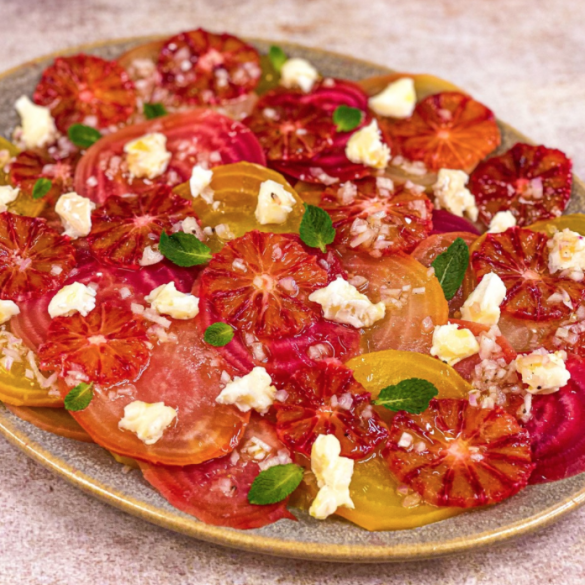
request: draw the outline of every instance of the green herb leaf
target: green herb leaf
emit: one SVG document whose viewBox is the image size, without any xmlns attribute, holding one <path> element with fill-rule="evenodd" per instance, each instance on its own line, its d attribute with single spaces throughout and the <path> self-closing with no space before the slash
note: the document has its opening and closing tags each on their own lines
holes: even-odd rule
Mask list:
<svg viewBox="0 0 585 585">
<path fill-rule="evenodd" d="M 156 102 L 158 103 L 145 103 L 143 107 L 143 111 L 146 118 L 150 120 L 150 119 L 154 119 L 168 114 L 168 113 L 165 107 L 162 103 Z"/>
<path fill-rule="evenodd" d="M 217 322 L 207 327 L 204 333 L 204 341 L 209 344 L 216 347 L 221 347 L 226 345 L 234 338 L 234 329 L 228 324 L 221 322 Z"/>
<path fill-rule="evenodd" d="M 383 406 L 389 410 L 394 411 L 405 411 L 414 414 L 422 413 L 428 408 L 430 400 L 438 395 L 438 391 L 434 385 L 427 380 L 416 378 L 411 378 L 402 381 L 395 385 L 388 386 L 380 391 L 378 398 L 372 401 L 373 404 Z"/>
<path fill-rule="evenodd" d="M 52 186 L 52 181 L 47 178 L 39 178 L 35 183 L 32 192 L 32 198 L 36 200 L 43 198 L 50 190 Z"/>
<path fill-rule="evenodd" d="M 271 63 L 274 69 L 279 73 L 284 63 L 288 60 L 287 56 L 283 50 L 279 46 L 273 45 L 269 48 L 269 53 L 268 55 Z"/>
<path fill-rule="evenodd" d="M 304 243 L 311 247 L 320 248 L 322 252 L 326 253 L 326 245 L 332 243 L 335 238 L 335 230 L 333 227 L 331 218 L 326 211 L 316 206 L 305 204 L 305 212 L 302 219 L 299 232 L 301 238 Z"/>
<path fill-rule="evenodd" d="M 206 263 L 211 259 L 212 255 L 210 248 L 204 244 L 192 234 L 180 232 L 168 235 L 163 231 L 161 235 L 158 248 L 160 253 L 176 265 L 183 267 L 189 267 Z"/>
<path fill-rule="evenodd" d="M 363 115 L 362 111 L 360 109 L 342 105 L 337 107 L 333 114 L 333 120 L 337 127 L 337 132 L 347 132 L 355 129 L 361 123 Z"/>
<path fill-rule="evenodd" d="M 301 466 L 291 463 L 292 464 L 277 465 L 269 468 L 261 472 L 255 479 L 248 493 L 248 500 L 251 504 L 264 505 L 274 504 L 283 500 L 295 490 L 303 479 L 304 471 Z"/>
<path fill-rule="evenodd" d="M 102 135 L 99 131 L 92 127 L 80 124 L 74 124 L 68 128 L 68 136 L 72 143 L 81 148 L 88 148 L 93 145 L 96 141 L 100 139 Z"/>
<path fill-rule="evenodd" d="M 463 281 L 469 262 L 469 248 L 463 239 L 457 238 L 449 247 L 446 251 L 441 254 L 432 262 L 432 266 L 443 290 L 446 299 L 451 300 L 455 295 L 459 289 Z"/>
<path fill-rule="evenodd" d="M 66 410 L 75 412 L 83 410 L 88 407 L 93 398 L 93 382 L 88 384 L 82 382 L 72 389 L 67 395 L 64 400 L 64 405 Z"/>
</svg>

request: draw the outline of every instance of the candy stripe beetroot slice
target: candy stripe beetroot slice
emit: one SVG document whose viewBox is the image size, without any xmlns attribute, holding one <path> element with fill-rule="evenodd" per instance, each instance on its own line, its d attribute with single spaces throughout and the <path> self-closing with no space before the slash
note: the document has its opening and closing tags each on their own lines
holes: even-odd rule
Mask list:
<svg viewBox="0 0 585 585">
<path fill-rule="evenodd" d="M 355 459 L 364 459 L 381 443 L 388 437 L 388 430 L 374 409 L 370 407 L 371 395 L 354 378 L 351 370 L 336 360 L 325 359 L 309 368 L 300 369 L 288 380 L 278 387 L 288 394 L 282 402 L 275 402 L 278 436 L 291 450 L 310 457 L 312 446 L 318 435 L 325 434 L 334 434 L 341 442 L 341 455 Z"/>
<path fill-rule="evenodd" d="M 127 193 L 139 193 L 156 183 L 173 187 L 188 180 L 191 175 L 193 166 L 200 164 L 206 165 L 210 168 L 220 165 L 243 161 L 264 165 L 266 160 L 258 140 L 246 126 L 214 111 L 205 109 L 192 109 L 130 126 L 102 138 L 87 150 L 76 170 L 75 187 L 77 192 L 101 204 L 110 195 L 123 195 Z M 166 137 L 166 150 L 172 154 L 167 167 L 162 174 L 152 179 L 133 178 L 129 171 L 124 150 L 126 143 L 150 133 L 163 133 Z"/>
<path fill-rule="evenodd" d="M 390 469 L 397 479 L 419 493 L 426 503 L 442 506 L 473 507 L 496 503 L 515 494 L 526 486 L 534 466 L 531 461 L 530 438 L 528 432 L 521 427 L 514 418 L 499 407 L 492 409 L 483 409 L 471 406 L 468 400 L 434 399 L 424 413 L 417 415 L 400 412 L 395 416 L 390 427 L 390 435 L 385 453 Z"/>
<path fill-rule="evenodd" d="M 208 524 L 241 529 L 259 528 L 283 519 L 296 519 L 287 509 L 288 498 L 279 503 L 261 506 L 248 503 L 248 492 L 254 480 L 261 471 L 261 464 L 273 457 L 287 456 L 288 451 L 279 440 L 272 424 L 254 414 L 238 447 L 232 454 L 201 464 L 182 467 L 173 467 L 140 463 L 144 477 L 166 499 L 175 507 L 191 515 Z M 250 451 L 256 440 L 262 441 L 270 450 L 259 462 Z"/>
<path fill-rule="evenodd" d="M 75 265 L 74 250 L 68 238 L 60 235 L 46 224 L 45 219 L 22 217 L 8 212 L 0 213 L 0 298 L 18 301 L 39 296 L 46 292 L 59 288 Z"/>
<path fill-rule="evenodd" d="M 528 226 L 535 222 L 560 216 L 569 202 L 572 185 L 572 162 L 561 151 L 544 147 L 518 143 L 505 153 L 480 163 L 470 177 L 469 187 L 476 199 L 481 221 L 487 226 L 498 211 L 510 210 L 516 218 L 518 226 Z"/>
<path fill-rule="evenodd" d="M 41 79 L 35 90 L 34 100 L 37 104 L 49 107 L 58 128 L 65 134 L 72 124 L 80 123 L 100 128 L 104 128 L 126 122 L 136 108 L 136 96 L 134 86 L 125 70 L 114 61 L 108 61 L 91 55 L 79 54 L 69 57 L 59 57 L 44 71 Z"/>
</svg>

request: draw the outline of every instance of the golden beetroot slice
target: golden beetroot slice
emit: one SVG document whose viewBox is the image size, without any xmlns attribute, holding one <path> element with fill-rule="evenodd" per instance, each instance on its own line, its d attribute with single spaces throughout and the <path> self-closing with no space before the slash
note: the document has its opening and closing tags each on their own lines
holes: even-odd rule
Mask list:
<svg viewBox="0 0 585 585">
<path fill-rule="evenodd" d="M 496 503 L 515 494 L 526 486 L 534 466 L 531 459 L 530 440 L 528 432 L 519 425 L 515 418 L 499 407 L 492 409 L 483 409 L 471 406 L 468 400 L 445 399 L 439 400 L 434 399 L 426 411 L 418 415 L 399 412 L 394 418 L 390 428 L 390 435 L 385 451 L 385 456 L 391 471 L 400 481 L 419 493 L 427 503 L 440 506 L 473 507 Z"/>
</svg>

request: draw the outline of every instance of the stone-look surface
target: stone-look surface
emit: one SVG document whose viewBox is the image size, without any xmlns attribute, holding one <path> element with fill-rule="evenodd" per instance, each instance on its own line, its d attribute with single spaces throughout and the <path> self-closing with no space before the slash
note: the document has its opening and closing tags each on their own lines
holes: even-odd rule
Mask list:
<svg viewBox="0 0 585 585">
<path fill-rule="evenodd" d="M 342 0 L 213 0 L 167 0 L 164 4 L 155 1 L 101 0 L 78 2 L 67 0 L 12 2 L 1 2 L 3 31 L 0 69 L 7 69 L 31 58 L 69 46 L 109 38 L 168 32 L 199 26 L 252 36 L 288 40 L 338 51 L 405 70 L 431 72 L 464 87 L 495 110 L 496 114 L 539 142 L 565 150 L 574 160 L 576 174 L 585 175 L 585 144 L 579 141 L 585 121 L 583 71 L 585 5 L 567 0 L 548 2 L 539 0 L 441 1 L 409 0 L 402 3 L 372 0 L 367 4 Z M 64 483 L 0 438 L 0 585 L 74 585 L 237 584 L 341 584 L 504 585 L 585 583 L 585 508 L 540 533 L 497 548 L 450 558 L 396 565 L 336 565 L 284 560 L 237 552 L 200 542 L 163 530 L 110 508 Z"/>
</svg>

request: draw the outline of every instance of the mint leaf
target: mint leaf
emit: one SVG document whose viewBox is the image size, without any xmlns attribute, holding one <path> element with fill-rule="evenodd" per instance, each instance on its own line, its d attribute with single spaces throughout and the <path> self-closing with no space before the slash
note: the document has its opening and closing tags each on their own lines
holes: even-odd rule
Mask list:
<svg viewBox="0 0 585 585">
<path fill-rule="evenodd" d="M 255 479 L 248 493 L 248 500 L 251 504 L 264 505 L 274 504 L 283 500 L 295 490 L 303 479 L 304 471 L 301 466 L 291 463 L 292 464 L 278 465 L 269 468 L 261 472 Z"/>
<path fill-rule="evenodd" d="M 287 56 L 283 50 L 279 46 L 273 45 L 269 48 L 269 53 L 268 55 L 271 63 L 274 69 L 279 72 L 284 64 L 287 60 Z"/>
<path fill-rule="evenodd" d="M 221 322 L 217 322 L 207 327 L 204 333 L 204 341 L 209 344 L 216 347 L 221 347 L 226 345 L 234 338 L 234 329 L 228 324 Z"/>
<path fill-rule="evenodd" d="M 459 289 L 463 281 L 465 273 L 468 267 L 470 255 L 468 246 L 463 239 L 457 238 L 449 247 L 446 251 L 439 255 L 432 263 L 435 273 L 443 290 L 446 299 L 451 300 L 455 295 Z"/>
<path fill-rule="evenodd" d="M 430 400 L 438 395 L 438 391 L 434 385 L 426 380 L 417 378 L 411 378 L 402 381 L 395 385 L 388 386 L 380 391 L 378 398 L 372 401 L 372 404 L 383 406 L 387 409 L 393 411 L 405 411 L 414 414 L 422 413 L 428 408 Z"/>
<path fill-rule="evenodd" d="M 168 114 L 167 110 L 162 103 L 145 103 L 143 107 L 143 111 L 146 118 L 150 120 L 150 119 L 154 119 Z"/>
<path fill-rule="evenodd" d="M 332 221 L 327 212 L 316 206 L 305 204 L 305 212 L 302 219 L 299 232 L 302 240 L 305 244 L 311 247 L 318 248 L 324 253 L 326 252 L 326 245 L 332 243 L 335 238 L 335 229 L 333 228 Z"/>
<path fill-rule="evenodd" d="M 342 105 L 337 107 L 333 114 L 333 122 L 336 124 L 338 132 L 347 132 L 353 130 L 358 127 L 362 120 L 363 114 L 360 109 Z"/>
<path fill-rule="evenodd" d="M 64 405 L 66 410 L 75 412 L 83 410 L 88 407 L 93 398 L 93 382 L 88 384 L 82 382 L 73 388 L 67 395 L 64 400 Z"/>
<path fill-rule="evenodd" d="M 72 143 L 81 148 L 88 148 L 93 145 L 96 141 L 100 139 L 102 135 L 99 131 L 92 127 L 80 124 L 74 124 L 68 128 L 68 136 Z"/>
<path fill-rule="evenodd" d="M 47 178 L 39 178 L 35 183 L 32 192 L 32 198 L 36 200 L 43 198 L 50 190 L 52 187 L 52 181 Z"/>
<path fill-rule="evenodd" d="M 204 264 L 210 260 L 212 256 L 210 248 L 204 244 L 192 234 L 180 232 L 168 235 L 163 231 L 160 238 L 158 249 L 165 257 L 175 264 L 182 267 L 189 267 Z"/>
</svg>

